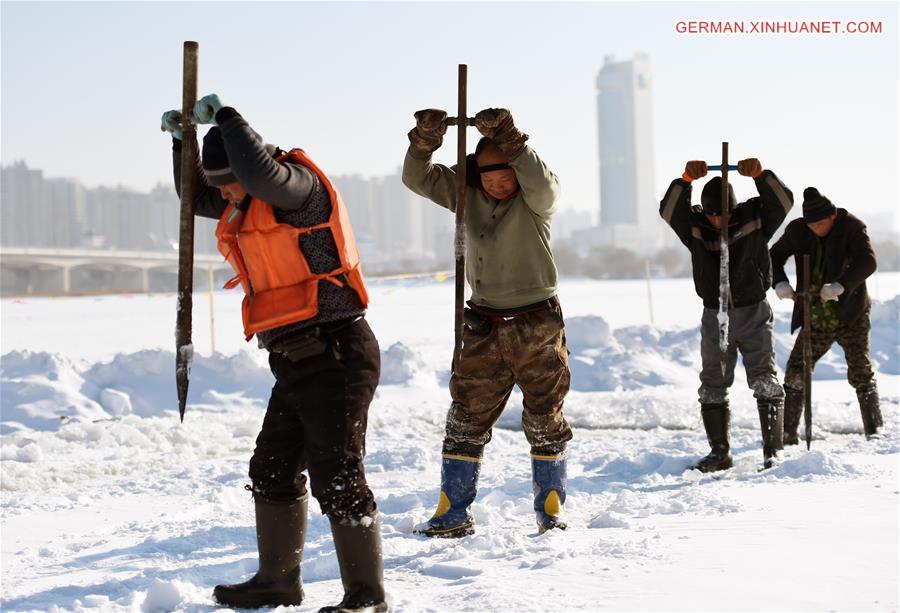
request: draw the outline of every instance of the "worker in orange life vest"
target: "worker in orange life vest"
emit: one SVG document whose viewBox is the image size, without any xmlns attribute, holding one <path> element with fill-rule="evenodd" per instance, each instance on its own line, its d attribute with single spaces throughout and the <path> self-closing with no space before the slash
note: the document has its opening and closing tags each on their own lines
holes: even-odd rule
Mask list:
<svg viewBox="0 0 900 613">
<path fill-rule="evenodd" d="M 192 116 L 196 124 L 213 124 L 203 139 L 202 162 L 197 160 L 196 215 L 219 219 L 216 235 L 219 249 L 237 274 L 225 287 L 242 286 L 245 293 L 242 310 L 244 333 L 269 351 L 269 364 L 276 380 L 250 465 L 259 553 L 259 571 L 245 583 L 215 586 L 214 597 L 221 604 L 242 608 L 301 604 L 300 566 L 307 522 L 307 469 L 312 492 L 330 521 L 345 592 L 343 602 L 322 611 L 386 611 L 379 523 L 374 497 L 366 482 L 363 465 L 368 408 L 380 377 L 380 350 L 376 339 L 364 317 L 368 299 L 353 233 L 342 199 L 328 177 L 299 148 L 286 152 L 266 144 L 239 113 L 212 93 L 197 102 Z M 162 117 L 162 130 L 172 133 L 175 186 L 180 187 L 181 149 L 181 113 L 169 110 Z"/>
</svg>

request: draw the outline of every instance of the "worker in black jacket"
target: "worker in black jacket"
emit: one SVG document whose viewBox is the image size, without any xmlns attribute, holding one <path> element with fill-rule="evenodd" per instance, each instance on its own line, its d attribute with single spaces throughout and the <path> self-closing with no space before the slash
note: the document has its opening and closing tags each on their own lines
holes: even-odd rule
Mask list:
<svg viewBox="0 0 900 613">
<path fill-rule="evenodd" d="M 883 424 L 877 389 L 870 357 L 870 303 L 865 280 L 876 271 L 876 260 L 864 223 L 845 209 L 836 207 L 813 186 L 804 190 L 803 217 L 788 224 L 783 235 L 772 247 L 770 253 L 774 271 L 773 281 L 776 293 L 780 299 L 794 299 L 794 293 L 783 267 L 789 257 L 794 257 L 797 273 L 797 287 L 806 287 L 802 266 L 803 256 L 810 255 L 811 264 L 810 287 L 811 303 L 810 308 L 812 359 L 811 369 L 836 341 L 845 351 L 848 381 L 856 390 L 862 417 L 864 433 L 868 439 L 879 438 Z M 799 443 L 798 428 L 804 404 L 802 343 L 796 342 L 788 360 L 784 382 L 785 401 L 784 444 L 791 445 Z M 804 325 L 802 301 L 796 300 L 791 325 L 791 332 Z"/>
<path fill-rule="evenodd" d="M 784 392 L 777 380 L 772 326 L 773 314 L 765 296 L 772 279 L 767 245 L 793 205 L 793 195 L 772 171 L 763 169 L 758 159 L 750 158 L 738 162 L 738 173 L 754 179 L 759 195 L 738 205 L 732 187 L 728 185 L 729 211 L 729 273 L 732 302 L 728 311 L 729 320 L 728 347 L 724 357 L 719 349 L 717 316 L 719 311 L 722 180 L 716 176 L 703 187 L 700 206 L 691 207 L 691 182 L 707 175 L 708 165 L 702 161 L 688 161 L 683 175 L 671 183 L 660 205 L 660 214 L 691 253 L 695 289 L 704 306 L 701 322 L 701 385 L 698 391 L 702 418 L 712 451 L 694 466 L 702 472 L 723 470 L 732 466 L 729 437 L 730 413 L 727 390 L 733 382 L 738 349 L 742 356 L 749 384 L 757 401 L 762 433 L 765 467 L 771 467 L 778 459 L 782 446 Z"/>
<path fill-rule="evenodd" d="M 380 522 L 373 493 L 368 486 L 363 463 L 368 413 L 380 376 L 380 348 L 365 318 L 368 300 L 352 229 L 343 200 L 329 177 L 300 149 L 285 151 L 266 145 L 236 108 L 224 105 L 216 94 L 209 94 L 195 103 L 193 122 L 212 125 L 203 138 L 202 154 L 191 163 L 197 184 L 194 205 L 196 215 L 219 219 L 216 233 L 218 247 L 237 273 L 233 283 L 245 288 L 242 315 L 245 339 L 255 336 L 266 351 L 275 382 L 249 467 L 256 522 L 259 569 L 248 581 L 214 586 L 215 602 L 235 608 L 298 606 L 304 601 L 300 567 L 307 528 L 310 490 L 329 519 L 344 590 L 344 600 L 322 612 L 388 611 L 384 590 Z M 173 167 L 176 190 L 180 186 L 182 154 L 182 116 L 178 110 L 164 112 L 161 127 L 172 135 Z"/>
</svg>

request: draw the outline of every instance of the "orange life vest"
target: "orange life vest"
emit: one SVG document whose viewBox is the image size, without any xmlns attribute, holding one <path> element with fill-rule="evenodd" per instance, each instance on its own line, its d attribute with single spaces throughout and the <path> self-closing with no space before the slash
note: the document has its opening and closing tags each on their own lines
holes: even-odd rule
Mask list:
<svg viewBox="0 0 900 613">
<path fill-rule="evenodd" d="M 271 204 L 253 198 L 245 214 L 230 203 L 221 217 L 216 228 L 219 249 L 237 275 L 224 285 L 226 289 L 242 284 L 245 294 L 242 305 L 242 316 L 245 334 L 248 341 L 258 332 L 313 318 L 318 314 L 318 283 L 323 279 L 342 287 L 347 284 L 356 292 L 364 308 L 368 305 L 368 295 L 360 268 L 360 260 L 348 214 L 340 195 L 325 174 L 299 149 L 294 149 L 276 159 L 298 163 L 312 170 L 326 188 L 332 204 L 331 212 L 327 222 L 307 227 L 299 227 L 277 222 Z M 338 251 L 340 268 L 321 274 L 312 273 L 300 246 L 300 235 L 321 231 L 330 232 Z"/>
</svg>

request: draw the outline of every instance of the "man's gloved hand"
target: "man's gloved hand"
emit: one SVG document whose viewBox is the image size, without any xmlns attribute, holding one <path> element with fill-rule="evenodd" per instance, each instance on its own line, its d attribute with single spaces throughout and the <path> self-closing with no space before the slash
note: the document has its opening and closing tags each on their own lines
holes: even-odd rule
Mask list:
<svg viewBox="0 0 900 613">
<path fill-rule="evenodd" d="M 687 162 L 683 176 L 684 180 L 689 182 L 704 177 L 708 172 L 708 167 L 705 161 L 694 160 Z"/>
<path fill-rule="evenodd" d="M 839 282 L 824 284 L 820 291 L 820 296 L 823 301 L 832 301 L 837 300 L 840 295 L 846 290 Z"/>
<path fill-rule="evenodd" d="M 194 106 L 192 115 L 194 123 L 199 125 L 206 124 L 216 125 L 215 116 L 218 111 L 224 106 L 216 94 L 208 94 L 196 102 Z"/>
<path fill-rule="evenodd" d="M 507 157 L 512 157 L 520 151 L 529 137 L 515 126 L 510 111 L 504 108 L 489 108 L 478 112 L 475 117 L 475 126 L 483 136 L 490 138 Z"/>
<path fill-rule="evenodd" d="M 180 111 L 176 110 L 171 110 L 163 113 L 161 119 L 161 131 L 171 133 L 175 139 L 182 140 L 183 136 L 182 127 L 182 115 Z"/>
<path fill-rule="evenodd" d="M 757 158 L 747 158 L 749 159 L 740 160 L 737 165 L 739 174 L 750 177 L 754 179 L 758 178 L 763 173 L 763 168 L 760 162 Z"/>
<path fill-rule="evenodd" d="M 795 294 L 793 289 L 790 284 L 786 281 L 782 281 L 777 284 L 774 289 L 776 294 L 778 298 L 782 300 L 787 299 L 793 300 L 795 298 Z"/>
<path fill-rule="evenodd" d="M 415 112 L 416 126 L 407 134 L 412 148 L 422 154 L 429 155 L 440 147 L 447 128 L 447 112 L 439 109 L 426 109 Z"/>
</svg>

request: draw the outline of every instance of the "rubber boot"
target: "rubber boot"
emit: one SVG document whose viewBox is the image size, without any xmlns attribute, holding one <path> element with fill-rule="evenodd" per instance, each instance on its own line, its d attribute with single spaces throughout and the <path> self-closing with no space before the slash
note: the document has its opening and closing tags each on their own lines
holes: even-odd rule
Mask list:
<svg viewBox="0 0 900 613">
<path fill-rule="evenodd" d="M 784 386 L 785 395 L 784 406 L 784 428 L 783 445 L 798 445 L 799 441 L 798 428 L 803 414 L 804 406 L 804 396 L 803 392 Z"/>
<path fill-rule="evenodd" d="M 534 506 L 538 528 L 541 534 L 552 529 L 558 529 L 565 530 L 568 525 L 559 518 L 566 496 L 566 462 L 565 455 L 546 455 L 532 454 L 532 463 Z"/>
<path fill-rule="evenodd" d="M 429 537 L 460 538 L 474 533 L 474 519 L 469 510 L 476 497 L 478 478 L 481 464 L 479 458 L 445 454 L 442 461 L 441 488 L 438 505 L 434 515 L 426 523 L 424 528 L 420 528 L 416 532 Z"/>
<path fill-rule="evenodd" d="M 361 521 L 341 522 L 331 519 L 331 527 L 345 596 L 338 605 L 319 608 L 320 613 L 382 613 L 388 611 L 383 584 L 383 564 L 379 516 L 376 510 L 371 516 L 364 517 Z"/>
<path fill-rule="evenodd" d="M 781 462 L 781 453 L 783 449 L 784 433 L 784 408 L 780 400 L 758 400 L 758 405 L 763 447 L 764 460 L 763 469 L 769 469 Z"/>
<path fill-rule="evenodd" d="M 704 426 L 711 449 L 710 453 L 692 467 L 704 473 L 719 471 L 733 467 L 733 461 L 730 452 L 729 434 L 730 422 L 730 410 L 729 405 L 727 401 L 720 403 L 701 403 L 701 414 Z"/>
<path fill-rule="evenodd" d="M 859 402 L 866 440 L 876 440 L 882 438 L 883 419 L 880 407 L 879 397 L 876 383 L 874 381 L 857 389 L 857 395 Z"/>
<path fill-rule="evenodd" d="M 246 582 L 230 585 L 217 585 L 214 589 L 214 598 L 219 604 L 237 608 L 251 608 L 300 605 L 304 597 L 301 585 L 300 566 L 307 525 L 308 493 L 303 499 L 290 503 L 276 503 L 255 497 L 256 526 L 259 556 L 259 571 Z"/>
</svg>

